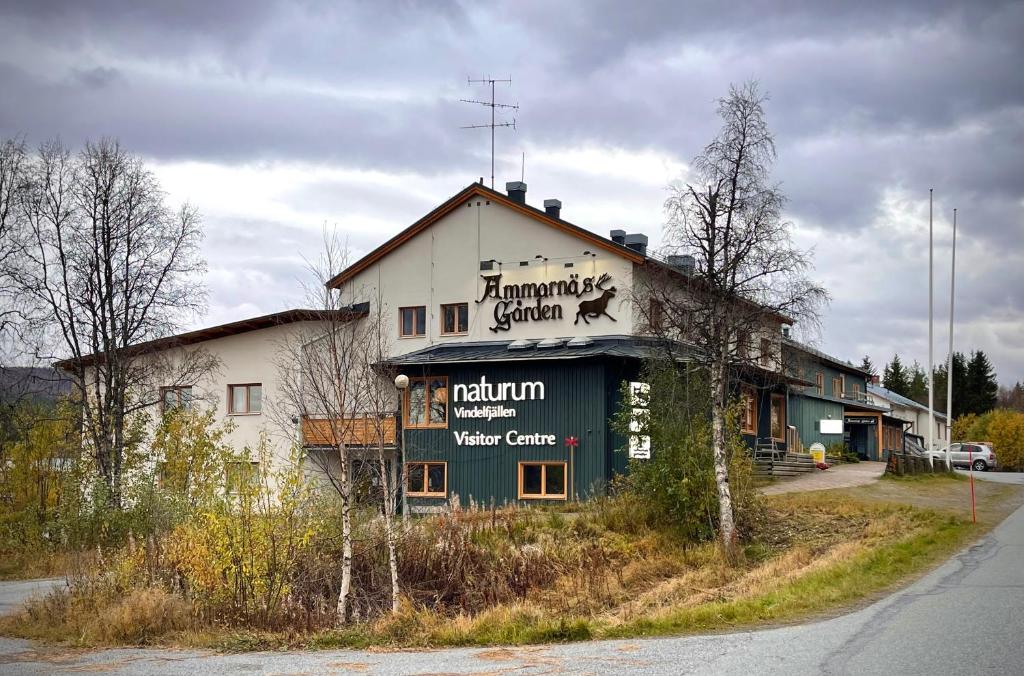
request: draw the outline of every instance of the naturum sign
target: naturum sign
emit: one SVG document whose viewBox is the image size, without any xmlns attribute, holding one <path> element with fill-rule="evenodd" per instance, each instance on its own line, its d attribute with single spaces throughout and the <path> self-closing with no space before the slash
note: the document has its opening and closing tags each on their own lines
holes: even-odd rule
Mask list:
<svg viewBox="0 0 1024 676">
<path fill-rule="evenodd" d="M 609 274 L 605 273 L 597 277 L 593 276 L 581 277 L 577 274 L 571 274 L 568 279 L 546 282 L 529 282 L 514 284 L 501 284 L 502 274 L 481 276 L 485 283 L 483 296 L 475 302 L 479 304 L 489 300 L 495 301 L 493 311 L 494 325 L 489 328 L 494 333 L 511 330 L 512 323 L 563 320 L 562 298 L 579 299 L 599 291 L 599 296 L 579 302 L 573 324 L 578 324 L 581 318 L 588 325 L 590 320 L 604 316 L 616 321 L 607 311 L 609 303 L 616 295 L 617 287 L 606 285 L 612 280 Z"/>
<path fill-rule="evenodd" d="M 463 384 L 455 384 L 453 392 L 453 404 L 469 403 L 475 406 L 454 405 L 454 413 L 457 418 L 480 418 L 489 421 L 495 418 L 513 418 L 518 416 L 517 409 L 511 406 L 506 406 L 504 402 L 515 402 L 543 400 L 545 396 L 545 387 L 542 381 L 488 383 L 485 376 L 481 376 L 479 383 Z M 478 431 L 474 432 L 460 431 L 454 433 L 456 443 L 460 446 L 497 446 L 503 440 L 508 446 L 519 446 L 556 445 L 556 436 L 550 434 L 530 433 L 524 434 L 516 430 L 511 430 L 503 435 L 486 434 Z"/>
</svg>

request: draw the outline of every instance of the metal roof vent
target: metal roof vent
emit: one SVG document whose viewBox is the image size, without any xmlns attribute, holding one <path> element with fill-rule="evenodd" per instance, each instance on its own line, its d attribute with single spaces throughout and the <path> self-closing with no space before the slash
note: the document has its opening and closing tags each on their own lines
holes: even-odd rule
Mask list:
<svg viewBox="0 0 1024 676">
<path fill-rule="evenodd" d="M 591 338 L 584 336 L 577 336 L 569 340 L 567 344 L 568 347 L 585 347 L 589 346 L 593 344 L 593 340 Z"/>
<path fill-rule="evenodd" d="M 514 341 L 508 345 L 507 349 L 511 351 L 524 350 L 528 349 L 535 344 L 531 341 L 523 339 L 519 339 Z"/>
<path fill-rule="evenodd" d="M 537 346 L 538 349 L 544 349 L 558 347 L 562 346 L 564 341 L 560 338 L 546 338 L 539 342 Z"/>
</svg>

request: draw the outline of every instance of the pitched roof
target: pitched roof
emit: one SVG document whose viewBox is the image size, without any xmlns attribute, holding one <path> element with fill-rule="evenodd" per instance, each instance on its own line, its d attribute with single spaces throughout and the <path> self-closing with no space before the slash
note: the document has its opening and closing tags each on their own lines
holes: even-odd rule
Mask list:
<svg viewBox="0 0 1024 676">
<path fill-rule="evenodd" d="M 614 335 L 584 338 L 578 345 L 570 345 L 567 338 L 549 347 L 541 347 L 538 340 L 514 342 L 523 345 L 518 350 L 511 340 L 441 343 L 389 359 L 388 364 L 395 366 L 402 366 L 475 362 L 538 361 L 578 359 L 592 357 L 612 357 L 644 359 L 666 354 L 664 343 L 661 339 L 631 336 Z M 680 345 L 684 358 L 688 350 Z"/>
<path fill-rule="evenodd" d="M 635 263 L 642 263 L 645 259 L 644 255 L 565 220 L 551 216 L 544 211 L 530 205 L 518 202 L 499 192 L 478 183 L 473 183 L 357 261 L 328 281 L 327 287 L 336 288 L 384 257 L 433 224 L 462 205 L 464 201 L 474 196 L 479 196 L 491 200 L 529 217 L 539 222 L 577 237 L 595 246 L 627 259 Z"/>
<path fill-rule="evenodd" d="M 868 392 L 875 394 L 901 406 L 908 407 L 927 412 L 928 408 L 916 401 L 896 393 L 882 386 L 868 383 Z M 935 411 L 934 414 L 936 418 L 947 419 L 945 414 Z"/>
<path fill-rule="evenodd" d="M 784 345 L 796 350 L 804 352 L 840 368 L 859 373 L 870 378 L 870 373 L 851 363 L 795 340 L 791 338 L 783 337 L 782 341 Z"/>
<path fill-rule="evenodd" d="M 128 354 L 139 354 L 190 345 L 210 340 L 232 336 L 252 331 L 303 321 L 320 321 L 329 319 L 342 320 L 354 319 L 366 316 L 369 311 L 369 303 L 363 303 L 336 310 L 292 309 L 228 323 L 156 339 L 137 344 L 127 348 Z M 67 359 L 54 363 L 57 368 L 70 369 L 74 360 Z M 83 365 L 91 365 L 95 360 L 95 353 L 83 357 Z"/>
</svg>

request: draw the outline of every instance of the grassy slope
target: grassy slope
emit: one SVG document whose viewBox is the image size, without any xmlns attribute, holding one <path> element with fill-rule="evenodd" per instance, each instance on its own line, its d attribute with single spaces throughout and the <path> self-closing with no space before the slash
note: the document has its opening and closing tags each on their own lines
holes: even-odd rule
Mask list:
<svg viewBox="0 0 1024 676">
<path fill-rule="evenodd" d="M 967 483 L 959 478 L 929 477 L 908 479 L 888 479 L 857 488 L 767 498 L 769 512 L 758 545 L 749 547 L 744 565 L 728 566 L 713 546 L 692 547 L 678 555 L 679 562 L 649 561 L 648 571 L 625 571 L 639 581 L 624 584 L 608 597 L 613 601 L 584 611 L 557 611 L 550 602 L 557 589 L 519 604 L 500 606 L 472 616 L 445 617 L 408 606 L 395 616 L 350 630 L 291 636 L 250 632 L 177 630 L 161 636 L 160 643 L 246 650 L 288 646 L 318 648 L 384 646 L 394 647 L 517 644 L 601 638 L 618 638 L 718 631 L 790 621 L 835 612 L 908 582 L 979 536 L 1024 503 L 1024 490 L 1017 486 L 977 482 L 979 524 L 970 524 Z M 23 615 L 21 620 L 5 620 L 0 629 L 22 636 L 53 640 L 70 638 L 41 617 L 32 620 Z M 85 644 L 133 642 L 129 637 L 79 641 Z M 124 617 L 124 625 L 137 626 L 140 618 Z M 151 598 L 148 603 L 167 604 L 167 599 Z M 171 611 L 161 605 L 161 616 Z"/>
</svg>

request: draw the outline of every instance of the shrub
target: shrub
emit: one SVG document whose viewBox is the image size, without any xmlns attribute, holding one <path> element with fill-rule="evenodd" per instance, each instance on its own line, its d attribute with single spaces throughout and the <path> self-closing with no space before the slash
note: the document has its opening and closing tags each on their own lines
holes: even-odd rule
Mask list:
<svg viewBox="0 0 1024 676">
<path fill-rule="evenodd" d="M 954 441 L 987 441 L 992 443 L 1000 466 L 1006 469 L 1017 470 L 1024 470 L 1024 413 L 1008 409 L 996 409 L 979 416 L 971 414 L 962 417 L 954 422 Z"/>
</svg>

